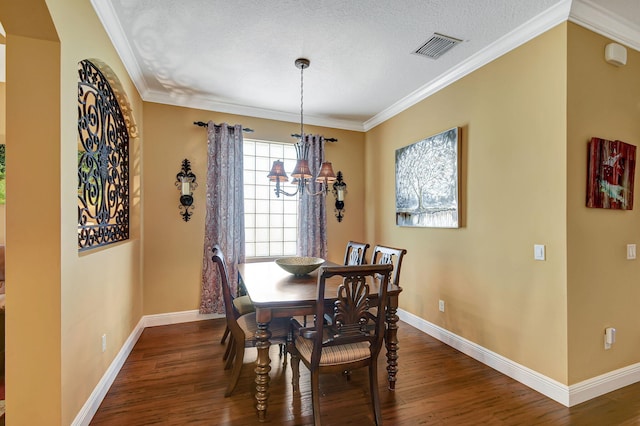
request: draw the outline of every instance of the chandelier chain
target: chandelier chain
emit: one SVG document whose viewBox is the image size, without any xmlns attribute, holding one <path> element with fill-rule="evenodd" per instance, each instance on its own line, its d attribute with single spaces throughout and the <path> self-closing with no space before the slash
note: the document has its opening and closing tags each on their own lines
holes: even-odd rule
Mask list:
<svg viewBox="0 0 640 426">
<path fill-rule="evenodd" d="M 303 89 L 304 85 L 303 84 L 303 80 L 304 66 L 300 66 L 301 74 L 300 94 L 301 92 L 300 101 L 300 125 L 300 137 L 302 141 L 304 139 L 303 126 Z"/>
</svg>

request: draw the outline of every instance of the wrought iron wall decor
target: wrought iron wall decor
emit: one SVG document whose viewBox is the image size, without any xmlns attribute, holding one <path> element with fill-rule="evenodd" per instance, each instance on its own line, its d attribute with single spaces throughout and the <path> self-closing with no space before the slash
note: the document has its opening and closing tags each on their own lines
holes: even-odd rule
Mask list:
<svg viewBox="0 0 640 426">
<path fill-rule="evenodd" d="M 81 251 L 129 239 L 129 135 L 123 114 L 115 95 L 108 81 L 100 70 L 88 60 L 84 60 L 79 63 L 78 72 L 78 142 L 78 249 Z"/>
<path fill-rule="evenodd" d="M 189 159 L 184 159 L 182 162 L 182 169 L 176 176 L 176 180 L 175 184 L 180 192 L 180 202 L 179 209 L 181 210 L 180 214 L 185 222 L 189 221 L 193 213 L 188 210 L 193 207 L 193 190 L 197 187 L 196 176 L 191 170 Z"/>
<path fill-rule="evenodd" d="M 333 184 L 333 194 L 336 200 L 335 203 L 335 207 L 336 217 L 339 223 L 341 222 L 344 216 L 343 213 L 345 205 L 344 204 L 344 196 L 347 191 L 347 184 L 343 180 L 343 175 L 341 171 L 338 171 L 336 180 Z"/>
</svg>

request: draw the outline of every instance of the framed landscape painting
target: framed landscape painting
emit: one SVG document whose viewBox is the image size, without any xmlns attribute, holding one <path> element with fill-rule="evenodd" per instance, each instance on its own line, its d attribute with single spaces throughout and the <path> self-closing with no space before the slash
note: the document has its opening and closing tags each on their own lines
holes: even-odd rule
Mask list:
<svg viewBox="0 0 640 426">
<path fill-rule="evenodd" d="M 397 226 L 459 228 L 459 141 L 460 129 L 456 127 L 427 138 L 408 146 L 396 150 L 396 222 Z"/>
<path fill-rule="evenodd" d="M 612 141 L 593 137 L 588 145 L 588 166 L 586 207 L 598 208 L 631 210 L 633 206 L 633 199 L 636 147 L 621 141 Z"/>
</svg>

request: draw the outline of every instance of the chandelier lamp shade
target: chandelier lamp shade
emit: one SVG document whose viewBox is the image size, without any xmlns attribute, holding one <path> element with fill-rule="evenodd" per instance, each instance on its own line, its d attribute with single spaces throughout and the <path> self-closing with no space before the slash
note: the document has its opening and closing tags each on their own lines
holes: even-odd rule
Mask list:
<svg viewBox="0 0 640 426">
<path fill-rule="evenodd" d="M 333 170 L 331 162 L 322 162 L 318 175 L 314 178 L 310 168 L 308 159 L 309 145 L 305 139 L 304 130 L 304 111 L 303 107 L 304 83 L 303 77 L 305 69 L 309 67 L 310 63 L 309 59 L 299 58 L 295 60 L 295 66 L 300 69 L 300 134 L 295 136 L 299 138 L 295 145 L 296 155 L 296 166 L 291 174 L 292 182 L 297 185 L 295 192 L 291 193 L 286 192 L 281 188 L 281 184 L 290 180 L 286 173 L 283 161 L 279 160 L 274 161 L 271 170 L 267 176 L 271 182 L 275 182 L 275 193 L 278 198 L 282 194 L 288 196 L 294 196 L 297 194 L 304 195 L 305 191 L 310 195 L 326 195 L 331 184 L 336 181 L 336 176 Z M 313 186 L 316 182 L 323 186 L 319 191 L 315 192 Z"/>
</svg>

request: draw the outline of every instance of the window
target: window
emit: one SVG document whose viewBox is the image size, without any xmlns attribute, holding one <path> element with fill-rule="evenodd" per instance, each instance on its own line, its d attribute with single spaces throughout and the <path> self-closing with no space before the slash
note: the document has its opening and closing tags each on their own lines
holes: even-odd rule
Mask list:
<svg viewBox="0 0 640 426">
<path fill-rule="evenodd" d="M 247 258 L 258 257 L 274 257 L 296 255 L 298 198 L 285 196 L 276 197 L 273 184 L 266 178 L 274 160 L 284 160 L 285 170 L 293 170 L 296 160 L 296 152 L 293 144 L 251 140 L 245 139 L 243 148 L 244 152 L 244 189 L 245 211 L 245 250 Z M 296 186 L 289 182 L 284 184 L 283 189 L 291 193 L 295 192 Z"/>
</svg>

